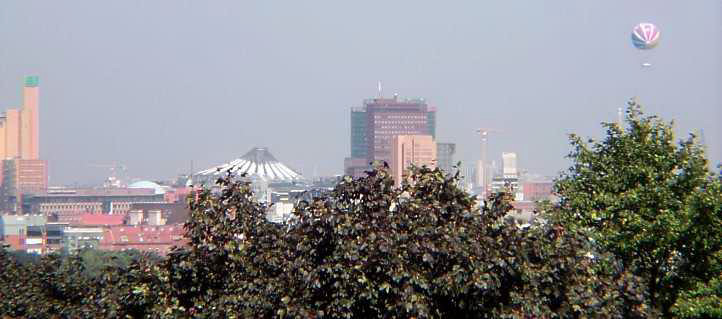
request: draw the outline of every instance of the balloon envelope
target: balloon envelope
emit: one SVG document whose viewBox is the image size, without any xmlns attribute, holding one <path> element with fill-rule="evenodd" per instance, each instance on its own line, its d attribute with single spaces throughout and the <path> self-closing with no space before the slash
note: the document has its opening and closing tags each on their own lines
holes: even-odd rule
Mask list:
<svg viewBox="0 0 722 319">
<path fill-rule="evenodd" d="M 633 45 L 637 48 L 643 50 L 652 49 L 658 44 L 660 35 L 660 31 L 654 24 L 650 23 L 641 23 L 634 27 L 631 37 Z"/>
</svg>

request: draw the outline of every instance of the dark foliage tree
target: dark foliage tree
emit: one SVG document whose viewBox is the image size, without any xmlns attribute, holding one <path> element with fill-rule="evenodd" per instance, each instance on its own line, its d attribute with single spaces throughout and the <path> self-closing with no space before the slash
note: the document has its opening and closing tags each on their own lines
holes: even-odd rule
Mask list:
<svg viewBox="0 0 722 319">
<path fill-rule="evenodd" d="M 646 290 L 654 307 L 667 316 L 671 315 L 670 310 L 682 292 L 719 275 L 719 252 L 722 245 L 722 196 L 719 179 L 708 170 L 703 150 L 692 137 L 676 144 L 671 123 L 666 123 L 653 116 L 644 116 L 633 99 L 627 111 L 626 129 L 614 124 L 604 124 L 607 130 L 605 140 L 584 142 L 579 136 L 571 135 L 572 150 L 570 157 L 574 165 L 556 182 L 556 191 L 560 197 L 559 219 L 567 226 L 590 231 L 596 241 L 620 260 L 624 269 L 644 278 Z"/>
<path fill-rule="evenodd" d="M 11 317 L 28 318 L 91 318 L 98 317 L 115 318 L 129 316 L 139 318 L 150 312 L 152 302 L 138 301 L 138 290 L 149 277 L 155 279 L 147 269 L 159 256 L 142 255 L 137 252 L 108 252 L 92 250 L 85 250 L 73 255 L 50 254 L 46 256 L 31 258 L 27 255 L 15 252 L 10 253 L 0 248 L 0 314 Z"/>
<path fill-rule="evenodd" d="M 385 169 L 373 170 L 366 178 L 342 181 L 329 196 L 298 204 L 290 225 L 274 225 L 265 221 L 265 207 L 255 202 L 248 184 L 227 179 L 220 180 L 220 193 L 204 191 L 191 203 L 192 215 L 187 227 L 191 247 L 174 251 L 162 264 L 162 309 L 175 316 L 222 317 L 426 317 L 497 318 L 501 317 L 552 316 L 572 317 L 604 313 L 611 317 L 634 316 L 642 317 L 648 314 L 640 282 L 633 275 L 620 271 L 613 259 L 599 251 L 584 235 L 557 225 L 539 225 L 523 229 L 503 217 L 510 208 L 508 195 L 503 194 L 490 198 L 484 210 L 476 208 L 476 200 L 458 188 L 456 176 L 445 177 L 440 170 L 413 169 L 409 182 L 397 189 Z"/>
<path fill-rule="evenodd" d="M 86 297 L 93 288 L 88 279 L 82 275 L 85 267 L 79 257 L 63 258 L 59 255 L 55 254 L 42 257 L 37 263 L 25 263 L 21 264 L 8 256 L 7 252 L 3 251 L 0 254 L 0 266 L 2 270 L 0 277 L 0 310 L 3 314 L 11 316 L 38 318 L 63 317 L 85 317 L 92 316 L 92 305 L 87 304 Z"/>
<path fill-rule="evenodd" d="M 4 279 L 0 286 L 1 297 L 7 297 L 19 287 L 22 295 L 8 302 L 0 297 L 1 309 L 13 316 L 41 317 L 55 313 L 62 317 L 207 318 L 274 317 L 348 318 L 387 317 L 439 318 L 444 317 L 473 318 L 592 317 L 647 317 L 651 315 L 641 280 L 621 267 L 621 263 L 602 250 L 581 231 L 553 223 L 522 226 L 504 217 L 511 207 L 509 194 L 491 196 L 480 210 L 475 198 L 458 188 L 458 176 L 448 176 L 437 170 L 414 168 L 400 188 L 395 188 L 387 170 L 377 169 L 358 180 L 345 179 L 327 196 L 300 203 L 295 210 L 295 218 L 282 226 L 265 220 L 266 207 L 256 202 L 248 184 L 229 177 L 219 180 L 219 191 L 204 190 L 190 200 L 191 216 L 186 225 L 189 246 L 174 249 L 169 255 L 157 262 L 141 258 L 126 266 L 109 261 L 99 276 L 83 276 L 83 264 L 74 264 L 72 270 L 47 258 L 36 268 L 26 269 L 4 255 L 0 256 Z M 36 272 L 26 283 L 20 280 L 27 271 Z"/>
</svg>

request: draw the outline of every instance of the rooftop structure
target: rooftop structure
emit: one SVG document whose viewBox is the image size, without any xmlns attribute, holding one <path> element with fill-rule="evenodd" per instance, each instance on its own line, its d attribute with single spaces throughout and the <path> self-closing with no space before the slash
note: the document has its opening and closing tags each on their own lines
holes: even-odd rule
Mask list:
<svg viewBox="0 0 722 319">
<path fill-rule="evenodd" d="M 248 177 L 256 177 L 269 181 L 292 182 L 304 178 L 298 173 L 279 161 L 269 152 L 267 148 L 255 147 L 239 158 L 227 163 L 194 174 L 193 178 L 202 183 L 211 181 L 217 177 L 226 175 L 229 172 L 237 176 L 244 174 Z"/>
<path fill-rule="evenodd" d="M 150 181 L 138 181 L 128 185 L 128 188 L 133 189 L 153 189 L 156 195 L 157 194 L 162 194 L 166 193 L 168 187 L 164 187 L 154 182 Z"/>
<path fill-rule="evenodd" d="M 95 214 L 87 213 L 79 216 L 79 224 L 86 226 L 104 226 L 123 225 L 126 216 L 122 214 Z"/>
</svg>

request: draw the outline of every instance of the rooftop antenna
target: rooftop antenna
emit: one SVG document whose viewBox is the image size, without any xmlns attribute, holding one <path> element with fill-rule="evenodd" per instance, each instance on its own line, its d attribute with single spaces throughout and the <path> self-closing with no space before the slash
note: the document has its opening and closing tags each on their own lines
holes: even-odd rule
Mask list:
<svg viewBox="0 0 722 319">
<path fill-rule="evenodd" d="M 382 98 L 382 86 L 381 81 L 378 81 L 378 92 L 379 98 Z"/>
</svg>

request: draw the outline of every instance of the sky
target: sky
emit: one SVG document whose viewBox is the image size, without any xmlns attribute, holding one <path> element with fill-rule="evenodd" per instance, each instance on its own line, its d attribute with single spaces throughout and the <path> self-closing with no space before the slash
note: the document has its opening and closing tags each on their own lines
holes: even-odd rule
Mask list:
<svg viewBox="0 0 722 319">
<path fill-rule="evenodd" d="M 615 121 L 618 108 L 637 95 L 646 112 L 673 121 L 680 137 L 702 128 L 713 166 L 722 160 L 722 1 L 623 0 L 507 1 L 210 1 L 170 0 L 78 1 L 0 0 L 0 110 L 20 106 L 23 75 L 39 75 L 41 91 L 40 118 L 41 157 L 49 161 L 50 185 L 97 183 L 110 173 L 99 165 L 118 163 L 127 166 L 129 176 L 142 179 L 163 179 L 189 172 L 192 163 L 196 171 L 229 161 L 257 146 L 266 146 L 278 159 L 308 176 L 342 174 L 344 157 L 350 156 L 349 109 L 376 95 L 379 80 L 386 96 L 422 97 L 437 108 L 437 141 L 457 143 L 456 159 L 469 163 L 479 158 L 479 144 L 474 129 L 484 127 L 501 131 L 489 138 L 489 159 L 500 158 L 502 152 L 516 152 L 523 170 L 552 176 L 569 166 L 569 133 L 601 138 L 601 122 Z M 662 32 L 658 48 L 643 52 L 631 47 L 630 30 L 639 22 L 655 22 Z M 642 69 L 641 62 L 650 62 L 653 67 Z"/>
</svg>

